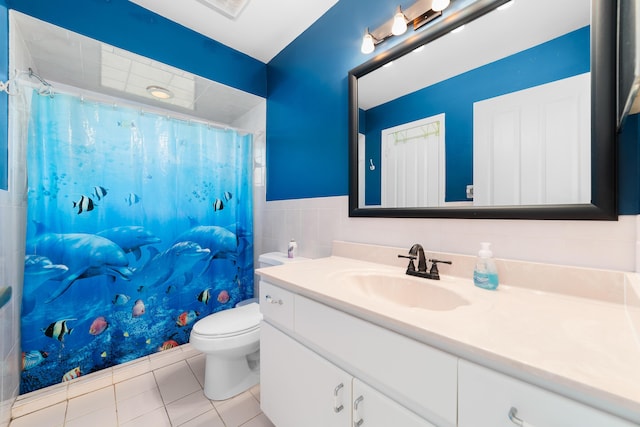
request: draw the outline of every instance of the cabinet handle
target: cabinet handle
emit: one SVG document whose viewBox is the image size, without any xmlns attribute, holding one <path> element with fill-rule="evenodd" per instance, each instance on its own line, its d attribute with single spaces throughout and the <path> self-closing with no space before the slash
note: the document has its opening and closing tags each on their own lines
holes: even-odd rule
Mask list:
<svg viewBox="0 0 640 427">
<path fill-rule="evenodd" d="M 283 303 L 284 302 L 280 299 L 277 299 L 277 300 L 270 296 L 271 295 L 266 295 L 265 299 L 266 299 L 267 302 L 273 304 L 277 304 L 282 305 Z"/>
<path fill-rule="evenodd" d="M 341 412 L 344 408 L 344 406 L 339 400 L 339 394 L 340 390 L 344 387 L 343 383 L 340 383 L 339 385 L 335 387 L 334 392 L 334 412 L 337 413 Z"/>
<path fill-rule="evenodd" d="M 354 427 L 360 427 L 363 423 L 364 421 L 362 417 L 360 416 L 359 411 L 359 404 L 363 402 L 364 398 L 363 396 L 359 396 L 354 402 Z"/>
<path fill-rule="evenodd" d="M 517 416 L 517 408 L 513 407 L 511 407 L 509 412 L 508 415 L 509 420 L 514 424 L 520 427 L 525 427 L 525 423 L 522 419 Z"/>
</svg>

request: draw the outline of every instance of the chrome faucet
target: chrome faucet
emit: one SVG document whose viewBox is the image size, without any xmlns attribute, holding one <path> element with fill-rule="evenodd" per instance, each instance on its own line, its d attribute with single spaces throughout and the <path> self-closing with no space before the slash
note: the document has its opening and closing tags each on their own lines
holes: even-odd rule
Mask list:
<svg viewBox="0 0 640 427">
<path fill-rule="evenodd" d="M 429 272 L 427 272 L 427 262 L 423 247 L 419 244 L 414 244 L 409 251 L 409 255 L 398 255 L 399 258 L 407 258 L 410 260 L 405 274 L 409 275 L 436 280 L 440 280 L 437 264 L 442 263 L 451 265 L 452 261 L 446 261 L 434 259 L 427 260 L 432 263 Z M 414 261 L 417 257 L 418 261 L 418 269 L 415 268 Z"/>
</svg>

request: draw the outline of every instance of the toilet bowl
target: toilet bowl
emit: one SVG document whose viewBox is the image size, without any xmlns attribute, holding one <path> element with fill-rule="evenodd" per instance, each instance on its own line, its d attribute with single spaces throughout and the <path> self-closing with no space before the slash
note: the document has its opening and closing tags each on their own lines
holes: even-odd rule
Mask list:
<svg viewBox="0 0 640 427">
<path fill-rule="evenodd" d="M 205 366 L 204 393 L 211 400 L 224 400 L 245 391 L 259 382 L 259 326 L 262 316 L 257 303 L 253 302 L 245 305 L 211 314 L 195 323 L 190 334 L 190 342 L 195 349 L 204 353 L 206 357 Z"/>
<path fill-rule="evenodd" d="M 210 400 L 222 400 L 227 399 L 245 391 L 259 382 L 260 371 L 259 356 L 259 343 L 260 333 L 259 328 L 262 317 L 256 298 L 239 302 L 234 308 L 214 313 L 205 317 L 194 324 L 191 332 L 189 341 L 195 349 L 205 353 L 205 368 L 204 393 Z M 306 260 L 307 258 L 298 257 L 293 259 L 287 258 L 287 254 L 274 252 L 260 255 L 259 260 L 259 267 L 265 267 Z"/>
</svg>

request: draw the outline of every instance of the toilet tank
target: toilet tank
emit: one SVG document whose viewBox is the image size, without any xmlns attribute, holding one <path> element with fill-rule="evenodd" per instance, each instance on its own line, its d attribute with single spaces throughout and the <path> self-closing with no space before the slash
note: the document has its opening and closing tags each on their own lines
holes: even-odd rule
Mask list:
<svg viewBox="0 0 640 427">
<path fill-rule="evenodd" d="M 265 253 L 260 255 L 258 259 L 258 267 L 261 268 L 268 267 L 306 260 L 310 258 L 298 257 L 292 258 L 288 258 L 286 253 L 278 252 L 271 252 L 269 253 Z M 254 295 L 259 295 L 259 287 L 260 277 L 256 275 L 256 281 L 253 283 L 255 284 Z"/>
<path fill-rule="evenodd" d="M 292 262 L 296 262 L 306 260 L 309 258 L 300 257 L 288 258 L 286 253 L 276 252 L 271 252 L 269 253 L 261 254 L 258 259 L 258 263 L 260 268 L 284 264 Z"/>
</svg>

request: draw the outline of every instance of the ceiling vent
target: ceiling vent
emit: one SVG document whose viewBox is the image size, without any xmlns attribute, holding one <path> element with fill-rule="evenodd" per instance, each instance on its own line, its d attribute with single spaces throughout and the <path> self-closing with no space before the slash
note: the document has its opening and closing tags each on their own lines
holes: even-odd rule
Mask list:
<svg viewBox="0 0 640 427">
<path fill-rule="evenodd" d="M 250 0 L 198 0 L 204 5 L 211 8 L 229 18 L 233 19 L 237 19 L 244 9 Z"/>
</svg>

